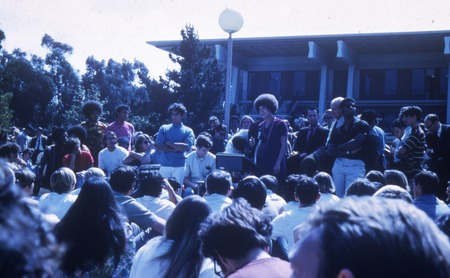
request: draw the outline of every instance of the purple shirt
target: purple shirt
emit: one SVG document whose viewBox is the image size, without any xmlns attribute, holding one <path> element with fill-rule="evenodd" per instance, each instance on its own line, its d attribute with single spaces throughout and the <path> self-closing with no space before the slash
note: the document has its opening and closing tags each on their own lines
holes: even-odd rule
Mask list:
<svg viewBox="0 0 450 278">
<path fill-rule="evenodd" d="M 115 133 L 116 134 L 118 138 L 125 137 L 127 138 L 129 143 L 128 149 L 130 152 L 131 148 L 131 140 L 133 136 L 135 131 L 134 126 L 130 123 L 125 121 L 123 124 L 120 124 L 115 121 L 114 121 L 106 127 L 105 132 L 107 131 L 111 131 Z"/>
</svg>

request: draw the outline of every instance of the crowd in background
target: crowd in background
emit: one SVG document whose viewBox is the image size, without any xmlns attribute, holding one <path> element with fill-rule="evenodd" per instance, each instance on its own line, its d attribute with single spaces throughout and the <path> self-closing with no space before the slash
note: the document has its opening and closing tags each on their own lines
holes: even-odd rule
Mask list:
<svg viewBox="0 0 450 278">
<path fill-rule="evenodd" d="M 1 256 L 5 261 L 1 271 L 7 276 L 51 277 L 224 277 L 328 277 L 332 276 L 351 277 L 448 277 L 450 273 L 450 184 L 450 129 L 434 113 L 424 116 L 419 106 L 403 106 L 392 126 L 393 142 L 386 142 L 386 132 L 377 126 L 377 112 L 370 109 L 358 112 L 355 99 L 340 97 L 333 99 L 328 110 L 321 113 L 317 107 L 307 107 L 303 119 L 291 121 L 277 117 L 278 102 L 272 94 L 262 94 L 253 101 L 258 116 L 231 116 L 229 128 L 214 115 L 209 116 L 207 129 L 197 135 L 182 122 L 188 112 L 182 103 L 172 103 L 168 109 L 170 123 L 162 125 L 155 135 L 136 131 L 128 119 L 131 112 L 127 105 L 119 105 L 114 112 L 116 120 L 108 124 L 101 122 L 102 105 L 92 100 L 83 105 L 84 122 L 68 127 L 55 127 L 49 132 L 40 127 L 25 126 L 22 130 L 15 127 L 0 133 L 1 180 L 0 189 L 1 222 L 12 238 L 0 236 Z M 223 155 L 247 160 L 253 167 L 233 168 L 218 161 Z M 23 265 L 8 258 L 19 256 Z"/>
</svg>

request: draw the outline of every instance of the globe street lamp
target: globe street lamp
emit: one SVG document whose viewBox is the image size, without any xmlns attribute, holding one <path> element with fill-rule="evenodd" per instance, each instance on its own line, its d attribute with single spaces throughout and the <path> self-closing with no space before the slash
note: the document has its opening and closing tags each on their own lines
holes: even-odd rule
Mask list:
<svg viewBox="0 0 450 278">
<path fill-rule="evenodd" d="M 225 98 L 225 107 L 224 120 L 228 133 L 229 128 L 230 112 L 230 101 L 232 89 L 231 79 L 232 77 L 232 33 L 239 31 L 242 27 L 244 22 L 242 15 L 238 12 L 234 10 L 226 8 L 220 15 L 219 18 L 219 24 L 222 30 L 223 30 L 229 34 L 228 42 L 227 57 L 227 70 L 226 75 Z"/>
</svg>

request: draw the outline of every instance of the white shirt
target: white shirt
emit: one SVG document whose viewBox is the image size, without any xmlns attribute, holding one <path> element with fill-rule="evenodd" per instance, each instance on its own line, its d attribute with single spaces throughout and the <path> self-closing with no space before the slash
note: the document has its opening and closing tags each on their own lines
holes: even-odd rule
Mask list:
<svg viewBox="0 0 450 278">
<path fill-rule="evenodd" d="M 228 197 L 224 195 L 220 194 L 212 193 L 214 194 L 208 195 L 203 197 L 207 202 L 211 208 L 212 212 L 220 211 L 232 204 L 232 200 Z"/>
<path fill-rule="evenodd" d="M 156 237 L 147 242 L 144 246 L 139 249 L 133 261 L 133 264 L 130 273 L 130 278 L 139 277 L 145 278 L 150 277 L 160 277 L 164 274 L 168 267 L 168 260 L 155 259 L 167 252 L 173 243 L 173 240 L 164 240 L 164 237 Z M 204 259 L 200 273 L 199 277 L 202 278 L 213 277 L 217 277 L 214 272 L 214 266 L 213 262 L 209 259 Z"/>
<path fill-rule="evenodd" d="M 175 208 L 175 204 L 165 199 L 160 199 L 159 197 L 147 196 L 144 196 L 136 199 L 138 202 L 145 206 L 148 210 L 164 220 L 167 220 L 172 213 Z"/>
<path fill-rule="evenodd" d="M 38 208 L 42 213 L 47 214 L 52 214 L 56 215 L 60 219 L 62 219 L 71 206 L 76 200 L 78 196 L 70 193 L 64 193 L 60 194 L 55 192 L 51 192 L 42 195 L 39 200 Z"/>
<path fill-rule="evenodd" d="M 272 239 L 276 240 L 278 237 L 282 237 L 286 238 L 288 245 L 289 251 L 294 245 L 294 236 L 293 232 L 294 228 L 300 224 L 305 221 L 312 211 L 314 206 L 308 207 L 299 207 L 293 210 L 285 211 L 274 219 L 272 223 L 273 227 L 272 234 Z"/>
<path fill-rule="evenodd" d="M 268 188 L 267 193 L 266 202 L 269 202 L 275 206 L 278 212 L 280 212 L 283 206 L 286 205 L 286 201 L 280 196 L 274 193 L 270 190 Z"/>
<path fill-rule="evenodd" d="M 123 165 L 123 159 L 128 156 L 128 151 L 124 148 L 119 146 L 115 146 L 117 147 L 112 151 L 110 151 L 106 148 L 100 151 L 98 157 L 98 167 L 103 170 L 106 170 L 106 174 L 109 176 L 113 170 Z"/>
<path fill-rule="evenodd" d="M 318 199 L 317 203 L 322 205 L 329 204 L 333 204 L 339 202 L 340 198 L 337 196 L 333 194 L 329 193 L 321 193 L 319 200 Z"/>
<path fill-rule="evenodd" d="M 198 157 L 197 153 L 194 151 L 187 155 L 185 166 L 185 177 L 188 177 L 191 182 L 195 183 L 199 181 L 205 181 L 207 175 L 214 171 L 216 168 L 216 159 L 215 155 L 209 152 L 202 158 Z"/>
</svg>

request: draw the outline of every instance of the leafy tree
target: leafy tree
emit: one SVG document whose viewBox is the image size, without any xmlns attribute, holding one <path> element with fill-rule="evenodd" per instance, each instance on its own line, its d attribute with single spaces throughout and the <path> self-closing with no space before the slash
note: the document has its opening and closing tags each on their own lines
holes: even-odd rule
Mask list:
<svg viewBox="0 0 450 278">
<path fill-rule="evenodd" d="M 68 125 L 80 122 L 81 107 L 83 100 L 83 96 L 81 93 L 80 80 L 77 73 L 69 62 L 67 61 L 66 56 L 72 54 L 73 48 L 66 44 L 55 41 L 52 37 L 45 33 L 41 45 L 49 49 L 50 51 L 45 58 L 45 64 L 50 68 L 48 73 L 54 84 L 53 97 L 51 103 L 51 109 L 48 109 L 46 114 L 50 117 L 55 125 Z"/>
<path fill-rule="evenodd" d="M 221 115 L 224 109 L 219 106 L 223 99 L 224 83 L 224 71 L 219 65 L 217 61 L 212 54 L 211 49 L 204 44 L 200 42 L 199 37 L 193 26 L 187 24 L 181 32 L 182 40 L 179 45 L 174 47 L 173 51 L 176 55 L 168 55 L 172 61 L 180 65 L 180 70 L 173 70 L 166 73 L 167 80 L 165 82 L 165 86 L 174 94 L 177 101 L 184 103 L 189 113 L 188 123 L 194 128 L 199 127 L 201 123 L 206 122 L 208 118 L 211 114 Z"/>
<path fill-rule="evenodd" d="M 3 50 L 0 60 L 0 93 L 2 96 L 6 94 L 12 94 L 9 101 L 3 100 L 2 105 L 5 113 L 9 113 L 9 109 L 11 109 L 15 125 L 23 126 L 29 123 L 36 124 L 45 124 L 49 122 L 44 113 L 52 97 L 53 85 L 52 81 L 45 73 L 45 72 L 35 68 L 31 62 L 26 59 L 26 53 L 16 49 L 10 54 Z"/>
</svg>

